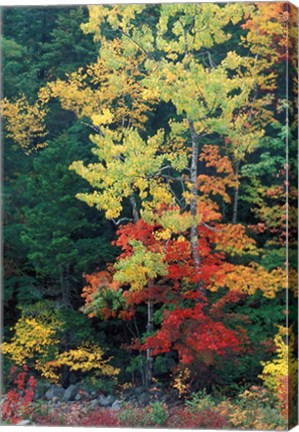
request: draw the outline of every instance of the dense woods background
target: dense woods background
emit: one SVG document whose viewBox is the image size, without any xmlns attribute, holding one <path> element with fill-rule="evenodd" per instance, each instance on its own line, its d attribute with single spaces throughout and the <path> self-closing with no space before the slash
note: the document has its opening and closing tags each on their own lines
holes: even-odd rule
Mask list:
<svg viewBox="0 0 299 432">
<path fill-rule="evenodd" d="M 117 395 L 124 400 L 133 397 L 137 387 L 144 397 L 135 408 L 122 408 L 119 418 L 97 417 L 96 424 L 114 424 L 153 425 L 186 426 L 187 419 L 192 427 L 284 428 L 286 422 L 295 423 L 295 410 L 289 412 L 286 403 L 296 403 L 296 325 L 289 324 L 296 319 L 296 202 L 297 110 L 291 101 L 296 97 L 296 12 L 288 3 L 164 5 L 96 7 L 6 8 L 2 9 L 3 139 L 4 175 L 3 179 L 4 265 L 3 304 L 4 312 L 3 355 L 4 420 L 16 422 L 35 413 L 32 390 L 41 394 L 51 383 L 65 388 L 80 383 L 81 391 Z M 286 250 L 288 250 L 290 288 L 286 296 Z M 149 416 L 139 419 L 138 405 L 146 404 Z M 178 403 L 176 423 L 172 411 L 167 411 L 173 403 Z M 80 416 L 72 420 L 76 424 L 86 424 Z M 44 421 L 53 422 L 50 409 Z M 16 382 L 22 373 L 23 389 Z M 156 390 L 155 405 L 149 405 Z"/>
</svg>

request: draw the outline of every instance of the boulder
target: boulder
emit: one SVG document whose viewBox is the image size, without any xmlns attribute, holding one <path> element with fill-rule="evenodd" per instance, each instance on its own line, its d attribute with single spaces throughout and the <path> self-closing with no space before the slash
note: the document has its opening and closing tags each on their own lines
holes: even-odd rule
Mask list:
<svg viewBox="0 0 299 432">
<path fill-rule="evenodd" d="M 75 398 L 78 393 L 80 388 L 78 384 L 71 384 L 65 391 L 63 396 L 64 400 L 65 401 L 67 402 L 75 400 Z"/>
<path fill-rule="evenodd" d="M 17 426 L 26 426 L 31 425 L 31 424 L 30 420 L 24 420 L 20 421 L 20 422 L 15 425 Z"/>
<path fill-rule="evenodd" d="M 121 408 L 121 401 L 119 400 L 115 400 L 112 405 L 111 408 L 111 409 L 115 411 L 119 411 Z"/>
<path fill-rule="evenodd" d="M 53 400 L 51 399 L 56 398 L 60 399 L 64 397 L 65 390 L 62 387 L 54 385 L 51 385 L 50 387 L 45 394 L 45 398 L 48 400 Z"/>
<path fill-rule="evenodd" d="M 96 409 L 98 407 L 98 403 L 99 404 L 97 399 L 95 399 L 91 401 L 91 407 L 92 409 Z"/>
<path fill-rule="evenodd" d="M 100 395 L 97 400 L 100 406 L 105 407 L 111 406 L 114 402 L 115 401 L 115 397 L 112 395 L 108 395 L 106 398 L 104 395 Z"/>
</svg>

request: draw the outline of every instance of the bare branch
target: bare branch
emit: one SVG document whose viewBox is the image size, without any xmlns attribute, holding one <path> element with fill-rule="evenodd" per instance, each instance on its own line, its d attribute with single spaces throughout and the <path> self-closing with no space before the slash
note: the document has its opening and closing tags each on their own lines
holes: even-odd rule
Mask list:
<svg viewBox="0 0 299 432">
<path fill-rule="evenodd" d="M 113 223 L 117 226 L 119 226 L 122 222 L 129 221 L 133 221 L 133 219 L 125 217 L 123 218 L 121 218 L 116 221 L 115 219 L 112 219 Z"/>
<path fill-rule="evenodd" d="M 202 225 L 210 230 L 214 232 L 224 232 L 227 230 L 223 229 L 218 229 L 211 226 L 204 222 L 201 222 L 201 226 Z"/>
<path fill-rule="evenodd" d="M 122 30 L 123 29 L 118 28 L 118 29 L 121 33 L 123 35 L 133 42 L 136 46 L 144 52 L 148 58 L 153 59 L 152 55 L 140 44 L 135 40 L 127 33 Z"/>
<path fill-rule="evenodd" d="M 85 125 L 92 129 L 98 133 L 102 136 L 104 136 L 104 135 L 100 128 L 97 127 L 89 123 L 82 121 L 80 123 Z"/>
</svg>

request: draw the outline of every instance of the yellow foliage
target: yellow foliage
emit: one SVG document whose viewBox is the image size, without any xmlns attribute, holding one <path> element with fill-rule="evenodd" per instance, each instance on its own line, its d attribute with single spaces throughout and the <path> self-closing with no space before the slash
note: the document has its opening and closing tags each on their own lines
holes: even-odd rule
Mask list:
<svg viewBox="0 0 299 432">
<path fill-rule="evenodd" d="M 104 136 L 99 135 L 91 137 L 96 146 L 93 152 L 99 159 L 98 163 L 90 164 L 86 167 L 82 162 L 74 162 L 71 167 L 97 190 L 89 194 L 78 194 L 77 197 L 89 205 L 105 211 L 106 218 L 112 219 L 120 216 L 124 199 L 128 198 L 134 193 L 139 194 L 142 201 L 143 209 L 151 214 L 162 204 L 174 204 L 174 199 L 168 184 L 163 183 L 159 178 L 155 177 L 155 173 L 159 173 L 164 157 L 161 153 L 164 135 L 160 129 L 156 134 L 145 141 L 135 129 L 131 129 L 121 132 L 113 131 L 103 127 Z"/>
<path fill-rule="evenodd" d="M 109 363 L 112 358 L 104 359 L 104 350 L 96 345 L 88 344 L 84 344 L 74 349 L 64 352 L 58 356 L 56 360 L 48 363 L 51 368 L 59 368 L 65 365 L 69 367 L 71 371 L 75 371 L 88 372 L 92 370 L 101 375 L 109 375 L 107 376 L 119 375 L 120 369 L 112 367 Z"/>
<path fill-rule="evenodd" d="M 217 231 L 215 235 L 216 239 L 216 249 L 224 252 L 228 253 L 233 256 L 236 255 L 240 256 L 244 254 L 258 255 L 256 244 L 254 240 L 246 235 L 246 230 L 244 226 L 240 224 L 219 224 L 217 228 L 218 232 Z"/>
<path fill-rule="evenodd" d="M 287 377 L 297 377 L 297 362 L 294 356 L 293 349 L 295 341 L 294 335 L 290 334 L 291 330 L 281 326 L 279 326 L 279 332 L 274 336 L 274 341 L 276 348 L 276 357 L 271 361 L 265 362 L 261 362 L 263 367 L 263 371 L 260 376 L 263 380 L 266 386 L 277 394 L 279 393 L 279 389 L 281 385 L 281 381 Z M 289 339 L 288 344 L 287 343 L 287 338 Z"/>
<path fill-rule="evenodd" d="M 298 298 L 298 273 L 296 269 L 294 268 L 290 268 L 288 274 L 288 287 L 293 294 L 295 298 Z"/>
<path fill-rule="evenodd" d="M 177 390 L 180 398 L 187 395 L 190 391 L 190 382 L 189 382 L 191 375 L 191 371 L 187 368 L 183 368 L 185 369 L 181 369 L 174 375 L 173 380 L 173 382 L 172 386 Z"/>
<path fill-rule="evenodd" d="M 252 386 L 251 388 L 238 395 L 238 400 L 235 402 L 228 399 L 221 402 L 215 409 L 228 418 L 233 428 L 244 430 L 250 429 L 255 430 L 285 430 L 286 426 L 286 422 L 279 414 L 272 411 L 271 415 L 269 415 L 269 408 L 271 401 L 269 391 L 265 388 L 256 386 Z"/>
<path fill-rule="evenodd" d="M 10 342 L 5 342 L 1 344 L 1 350 L 2 354 L 6 355 L 17 365 L 26 365 L 32 367 L 44 377 L 51 382 L 58 382 L 60 377 L 59 368 L 64 365 L 69 366 L 71 370 L 76 371 L 87 372 L 94 370 L 103 375 L 118 375 L 119 369 L 112 367 L 109 363 L 112 358 L 104 359 L 104 351 L 97 345 L 86 344 L 59 354 L 58 348 L 60 341 L 57 336 L 57 331 L 63 324 L 51 314 L 45 314 L 41 319 L 23 316 L 19 319 L 14 328 L 15 333 Z"/>
<path fill-rule="evenodd" d="M 109 124 L 113 122 L 113 116 L 108 108 L 104 109 L 102 115 L 92 115 L 91 119 L 92 119 L 94 125 L 97 126 Z"/>
<path fill-rule="evenodd" d="M 32 362 L 34 368 L 42 374 L 40 375 L 55 381 L 57 378 L 56 374 L 52 374 L 48 367 L 49 354 L 54 355 L 58 353 L 57 345 L 60 343 L 56 336 L 57 328 L 61 326 L 61 322 L 53 318 L 51 322 L 39 321 L 35 318 L 28 318 L 23 315 L 18 321 L 14 328 L 15 332 L 10 342 L 4 342 L 1 346 L 1 350 L 4 355 L 8 355 L 15 364 L 20 365 L 24 365 Z"/>
<path fill-rule="evenodd" d="M 220 271 L 216 273 L 213 281 L 210 287 L 211 291 L 215 291 L 221 287 L 226 287 L 230 290 L 235 291 L 242 292 L 250 295 L 254 294 L 257 290 L 261 290 L 266 298 L 275 298 L 277 291 L 286 287 L 286 277 L 285 270 L 278 268 L 269 272 L 256 263 L 252 263 L 248 266 L 240 265 L 235 265 L 225 264 Z"/>
<path fill-rule="evenodd" d="M 51 98 L 59 98 L 63 108 L 74 112 L 80 118 L 89 117 L 95 126 L 99 126 L 112 124 L 120 128 L 135 127 L 142 129 L 144 124 L 148 117 L 147 113 L 152 104 L 156 101 L 157 95 L 148 93 L 142 84 L 143 73 L 139 70 L 138 65 L 144 61 L 144 54 L 139 52 L 125 54 L 126 44 L 117 38 L 109 41 L 102 37 L 100 53 L 96 63 L 89 65 L 84 69 L 80 68 L 75 72 L 66 75 L 66 79 L 48 83 L 46 87 L 40 90 L 39 96 L 43 101 L 47 101 Z"/>
<path fill-rule="evenodd" d="M 38 100 L 32 105 L 29 104 L 24 95 L 14 102 L 10 101 L 6 98 L 1 101 L 1 114 L 4 119 L 4 125 L 7 132 L 7 137 L 10 138 L 23 149 L 26 154 L 29 154 L 33 151 L 44 147 L 47 145 L 43 140 L 47 134 L 44 122 L 47 111 L 42 102 Z"/>
<path fill-rule="evenodd" d="M 114 267 L 117 270 L 114 276 L 114 280 L 122 284 L 129 284 L 132 291 L 136 291 L 140 290 L 146 286 L 149 280 L 152 280 L 158 276 L 162 276 L 167 274 L 167 266 L 164 262 L 164 257 L 163 253 L 157 253 L 149 251 L 140 241 L 132 241 L 132 245 L 134 250 L 132 255 L 117 262 Z"/>
<path fill-rule="evenodd" d="M 59 342 L 54 337 L 56 333 L 56 329 L 51 325 L 47 326 L 46 324 L 40 323 L 34 318 L 28 318 L 22 317 L 16 324 L 14 329 L 15 333 L 10 342 L 4 342 L 1 346 L 1 350 L 3 354 L 8 354 L 17 365 L 22 365 L 26 364 L 27 359 L 32 359 L 38 354 L 42 354 L 47 351 L 48 347 Z"/>
</svg>

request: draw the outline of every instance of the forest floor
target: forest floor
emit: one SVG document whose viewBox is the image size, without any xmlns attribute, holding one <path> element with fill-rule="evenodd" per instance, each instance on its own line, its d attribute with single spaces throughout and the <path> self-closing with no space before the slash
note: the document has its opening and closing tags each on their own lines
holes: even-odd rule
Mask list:
<svg viewBox="0 0 299 432">
<path fill-rule="evenodd" d="M 93 390 L 86 390 L 78 384 L 72 384 L 66 389 L 56 385 L 47 386 L 44 393 L 39 389 L 30 403 L 26 404 L 22 398 L 16 399 L 9 392 L 2 397 L 1 408 L 4 424 L 53 426 L 130 427 L 173 428 L 244 429 L 283 430 L 286 426 L 280 411 L 271 402 L 268 391 L 264 387 L 253 386 L 234 399 L 226 398 L 219 399 L 204 392 L 198 392 L 190 395 L 186 398 L 179 398 L 176 390 L 166 390 L 159 386 L 152 386 L 149 390 L 142 387 L 133 387 L 111 394 L 107 394 Z"/>
</svg>

